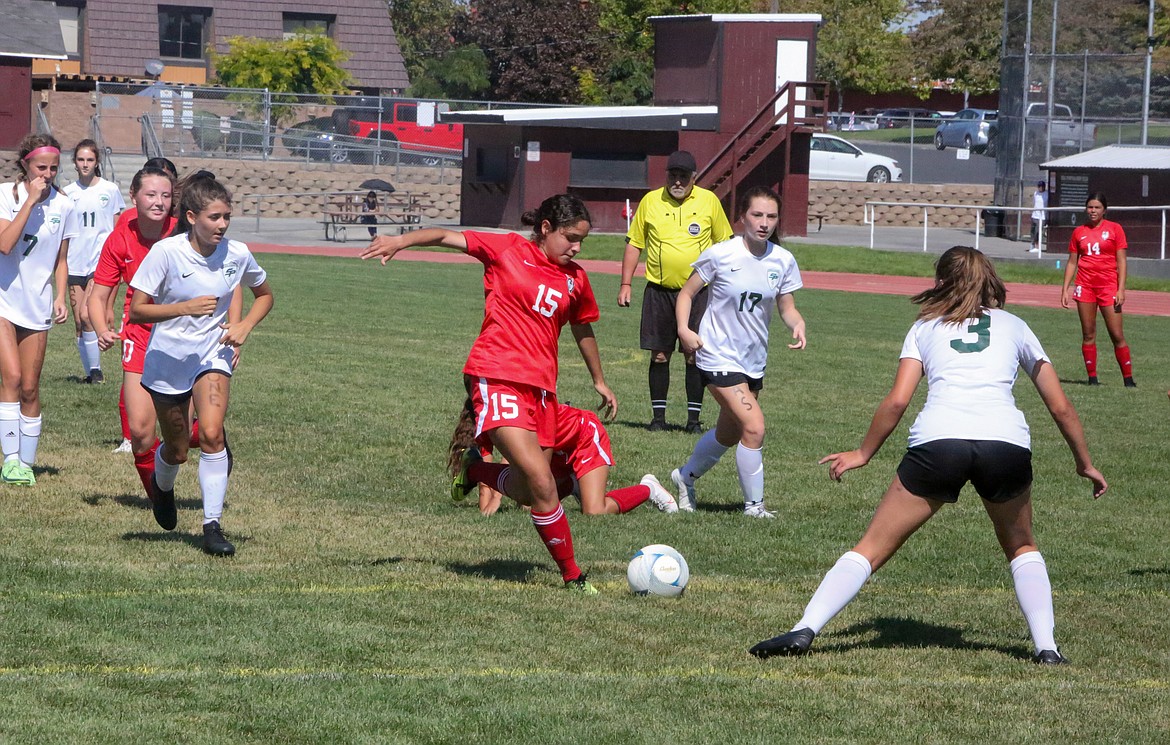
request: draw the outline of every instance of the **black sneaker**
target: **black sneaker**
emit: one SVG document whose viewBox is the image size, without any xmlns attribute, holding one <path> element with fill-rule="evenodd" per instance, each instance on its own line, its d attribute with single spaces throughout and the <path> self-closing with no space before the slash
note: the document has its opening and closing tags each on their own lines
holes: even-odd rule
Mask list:
<svg viewBox="0 0 1170 745">
<path fill-rule="evenodd" d="M 762 659 L 774 656 L 786 656 L 801 655 L 807 653 L 815 637 L 815 633 L 809 627 L 788 632 L 761 642 L 750 648 L 748 653 Z"/>
<path fill-rule="evenodd" d="M 104 374 L 100 368 L 91 369 L 89 376 L 87 378 L 87 382 L 94 384 L 104 384 Z"/>
<path fill-rule="evenodd" d="M 1069 664 L 1069 661 L 1056 650 L 1042 650 L 1031 659 L 1034 663 L 1040 665 L 1062 665 Z"/>
<path fill-rule="evenodd" d="M 1099 386 L 1098 376 L 1089 376 L 1088 379 L 1087 384 L 1091 386 Z"/>
<path fill-rule="evenodd" d="M 159 487 L 153 473 L 151 479 L 151 491 L 152 511 L 155 519 L 159 526 L 168 531 L 174 530 L 177 525 L 177 511 L 174 492 L 173 488 L 165 491 Z"/>
<path fill-rule="evenodd" d="M 1132 376 L 1125 376 L 1124 379 L 1124 387 L 1129 388 L 1137 388 L 1136 384 Z"/>
<path fill-rule="evenodd" d="M 203 525 L 204 539 L 204 552 L 210 555 L 217 556 L 232 556 L 235 552 L 235 547 L 224 537 L 219 521 L 212 521 Z"/>
<path fill-rule="evenodd" d="M 666 431 L 668 427 L 666 420 L 663 418 L 654 417 L 651 421 L 648 427 L 649 431 L 653 432 Z"/>
<path fill-rule="evenodd" d="M 700 421 L 696 420 L 694 421 L 688 421 L 684 428 L 687 434 L 700 434 L 706 431 L 706 428 Z"/>
</svg>

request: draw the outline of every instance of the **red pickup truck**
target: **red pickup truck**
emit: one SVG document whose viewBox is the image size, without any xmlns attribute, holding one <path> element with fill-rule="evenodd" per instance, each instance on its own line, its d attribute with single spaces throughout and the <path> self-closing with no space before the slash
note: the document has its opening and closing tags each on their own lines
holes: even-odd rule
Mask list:
<svg viewBox="0 0 1170 745">
<path fill-rule="evenodd" d="M 463 135 L 461 124 L 439 122 L 441 115 L 447 109 L 446 105 L 428 101 L 393 99 L 363 98 L 333 112 L 333 116 L 337 131 L 348 134 L 362 143 L 369 144 L 361 150 L 370 153 L 365 160 L 374 161 L 376 152 L 382 152 L 382 160 L 392 160 L 397 150 L 411 153 L 413 158 L 426 162 L 432 159 L 437 162 L 442 155 L 456 155 L 462 151 Z"/>
</svg>

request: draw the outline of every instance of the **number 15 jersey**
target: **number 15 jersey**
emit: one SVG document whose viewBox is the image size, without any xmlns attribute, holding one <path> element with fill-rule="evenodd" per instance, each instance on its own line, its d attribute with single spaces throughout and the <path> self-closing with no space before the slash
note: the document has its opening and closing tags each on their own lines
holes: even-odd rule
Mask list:
<svg viewBox="0 0 1170 745">
<path fill-rule="evenodd" d="M 558 345 L 561 328 L 567 323 L 576 325 L 594 322 L 599 318 L 599 310 L 585 271 L 573 261 L 563 267 L 551 262 L 537 244 L 513 233 L 497 234 L 468 231 L 463 233 L 468 245 L 468 254 L 484 264 L 485 313 L 479 336 L 475 341 L 463 370 L 464 374 L 531 385 L 555 393 L 558 370 Z"/>
</svg>

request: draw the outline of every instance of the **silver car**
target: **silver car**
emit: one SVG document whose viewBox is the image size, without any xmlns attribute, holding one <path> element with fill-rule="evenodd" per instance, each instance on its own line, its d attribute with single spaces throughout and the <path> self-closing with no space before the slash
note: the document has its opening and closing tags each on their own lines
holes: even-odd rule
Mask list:
<svg viewBox="0 0 1170 745">
<path fill-rule="evenodd" d="M 996 119 L 998 112 L 994 110 L 969 108 L 958 112 L 952 117 L 944 121 L 937 127 L 934 138 L 935 147 L 939 150 L 943 150 L 948 146 L 968 149 L 974 152 L 992 155 L 994 151 L 993 139 L 990 135 L 992 124 Z"/>
</svg>

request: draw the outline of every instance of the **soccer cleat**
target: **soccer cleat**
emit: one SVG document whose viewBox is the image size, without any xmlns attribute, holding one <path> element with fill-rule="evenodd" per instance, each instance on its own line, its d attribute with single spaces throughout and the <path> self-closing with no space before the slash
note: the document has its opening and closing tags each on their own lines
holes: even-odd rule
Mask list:
<svg viewBox="0 0 1170 745">
<path fill-rule="evenodd" d="M 1129 388 L 1137 388 L 1136 384 L 1132 376 L 1124 376 L 1124 387 Z"/>
<path fill-rule="evenodd" d="M 468 470 L 472 464 L 482 461 L 482 455 L 478 446 L 473 444 L 463 450 L 460 459 L 459 471 L 453 479 L 451 489 L 451 499 L 455 502 L 462 502 L 476 484 L 468 478 Z"/>
<path fill-rule="evenodd" d="M 747 504 L 745 504 L 744 513 L 745 516 L 767 519 L 775 519 L 775 513 L 765 509 L 763 501 Z"/>
<path fill-rule="evenodd" d="M 696 500 L 697 496 L 694 484 L 687 484 L 683 478 L 679 469 L 674 469 L 670 475 L 671 480 L 675 486 L 678 497 L 677 501 L 678 509 L 685 512 L 694 512 L 696 508 Z"/>
<path fill-rule="evenodd" d="M 661 511 L 667 513 L 677 513 L 679 508 L 677 503 L 673 496 L 664 488 L 656 477 L 652 474 L 645 474 L 639 483 L 648 487 L 650 491 L 650 501 Z"/>
<path fill-rule="evenodd" d="M 86 379 L 87 382 L 93 384 L 101 384 L 105 383 L 103 371 L 99 368 L 93 368 L 90 372 Z"/>
<path fill-rule="evenodd" d="M 0 471 L 0 481 L 10 484 L 19 485 L 31 485 L 36 482 L 34 478 L 32 482 L 28 480 L 32 475 L 32 471 L 25 466 L 16 457 L 5 461 Z"/>
<path fill-rule="evenodd" d="M 664 418 L 654 417 L 648 425 L 648 431 L 655 432 L 666 431 L 668 428 L 668 424 Z"/>
<path fill-rule="evenodd" d="M 590 596 L 599 595 L 599 591 L 588 581 L 585 574 L 581 574 L 577 578 L 564 581 L 564 587 L 567 591 Z"/>
<path fill-rule="evenodd" d="M 36 482 L 35 475 L 32 467 L 21 462 L 19 473 L 23 479 L 23 484 L 27 486 L 35 486 Z"/>
<path fill-rule="evenodd" d="M 1033 656 L 1032 660 L 1035 664 L 1042 665 L 1062 665 L 1069 664 L 1069 661 L 1056 650 L 1043 650 Z"/>
<path fill-rule="evenodd" d="M 701 434 L 706 431 L 706 427 L 698 420 L 688 421 L 685 427 L 685 432 L 689 434 Z"/>
<path fill-rule="evenodd" d="M 1098 376 L 1089 376 L 1088 378 L 1087 385 L 1094 386 L 1099 386 Z"/>
<path fill-rule="evenodd" d="M 232 556 L 235 552 L 235 547 L 224 536 L 220 524 L 216 519 L 203 525 L 204 539 L 204 552 L 210 555 L 217 556 Z"/>
<path fill-rule="evenodd" d="M 124 438 L 118 446 L 110 452 L 117 454 L 124 453 L 132 453 L 132 445 L 130 440 Z"/>
<path fill-rule="evenodd" d="M 807 653 L 815 637 L 815 633 L 809 628 L 797 629 L 758 643 L 749 649 L 749 654 L 762 659 L 774 656 L 787 656 L 802 655 Z"/>
<path fill-rule="evenodd" d="M 157 524 L 165 530 L 170 531 L 175 529 L 177 525 L 177 510 L 173 488 L 165 491 L 159 487 L 153 473 L 151 479 L 151 493 L 152 511 Z"/>
</svg>

